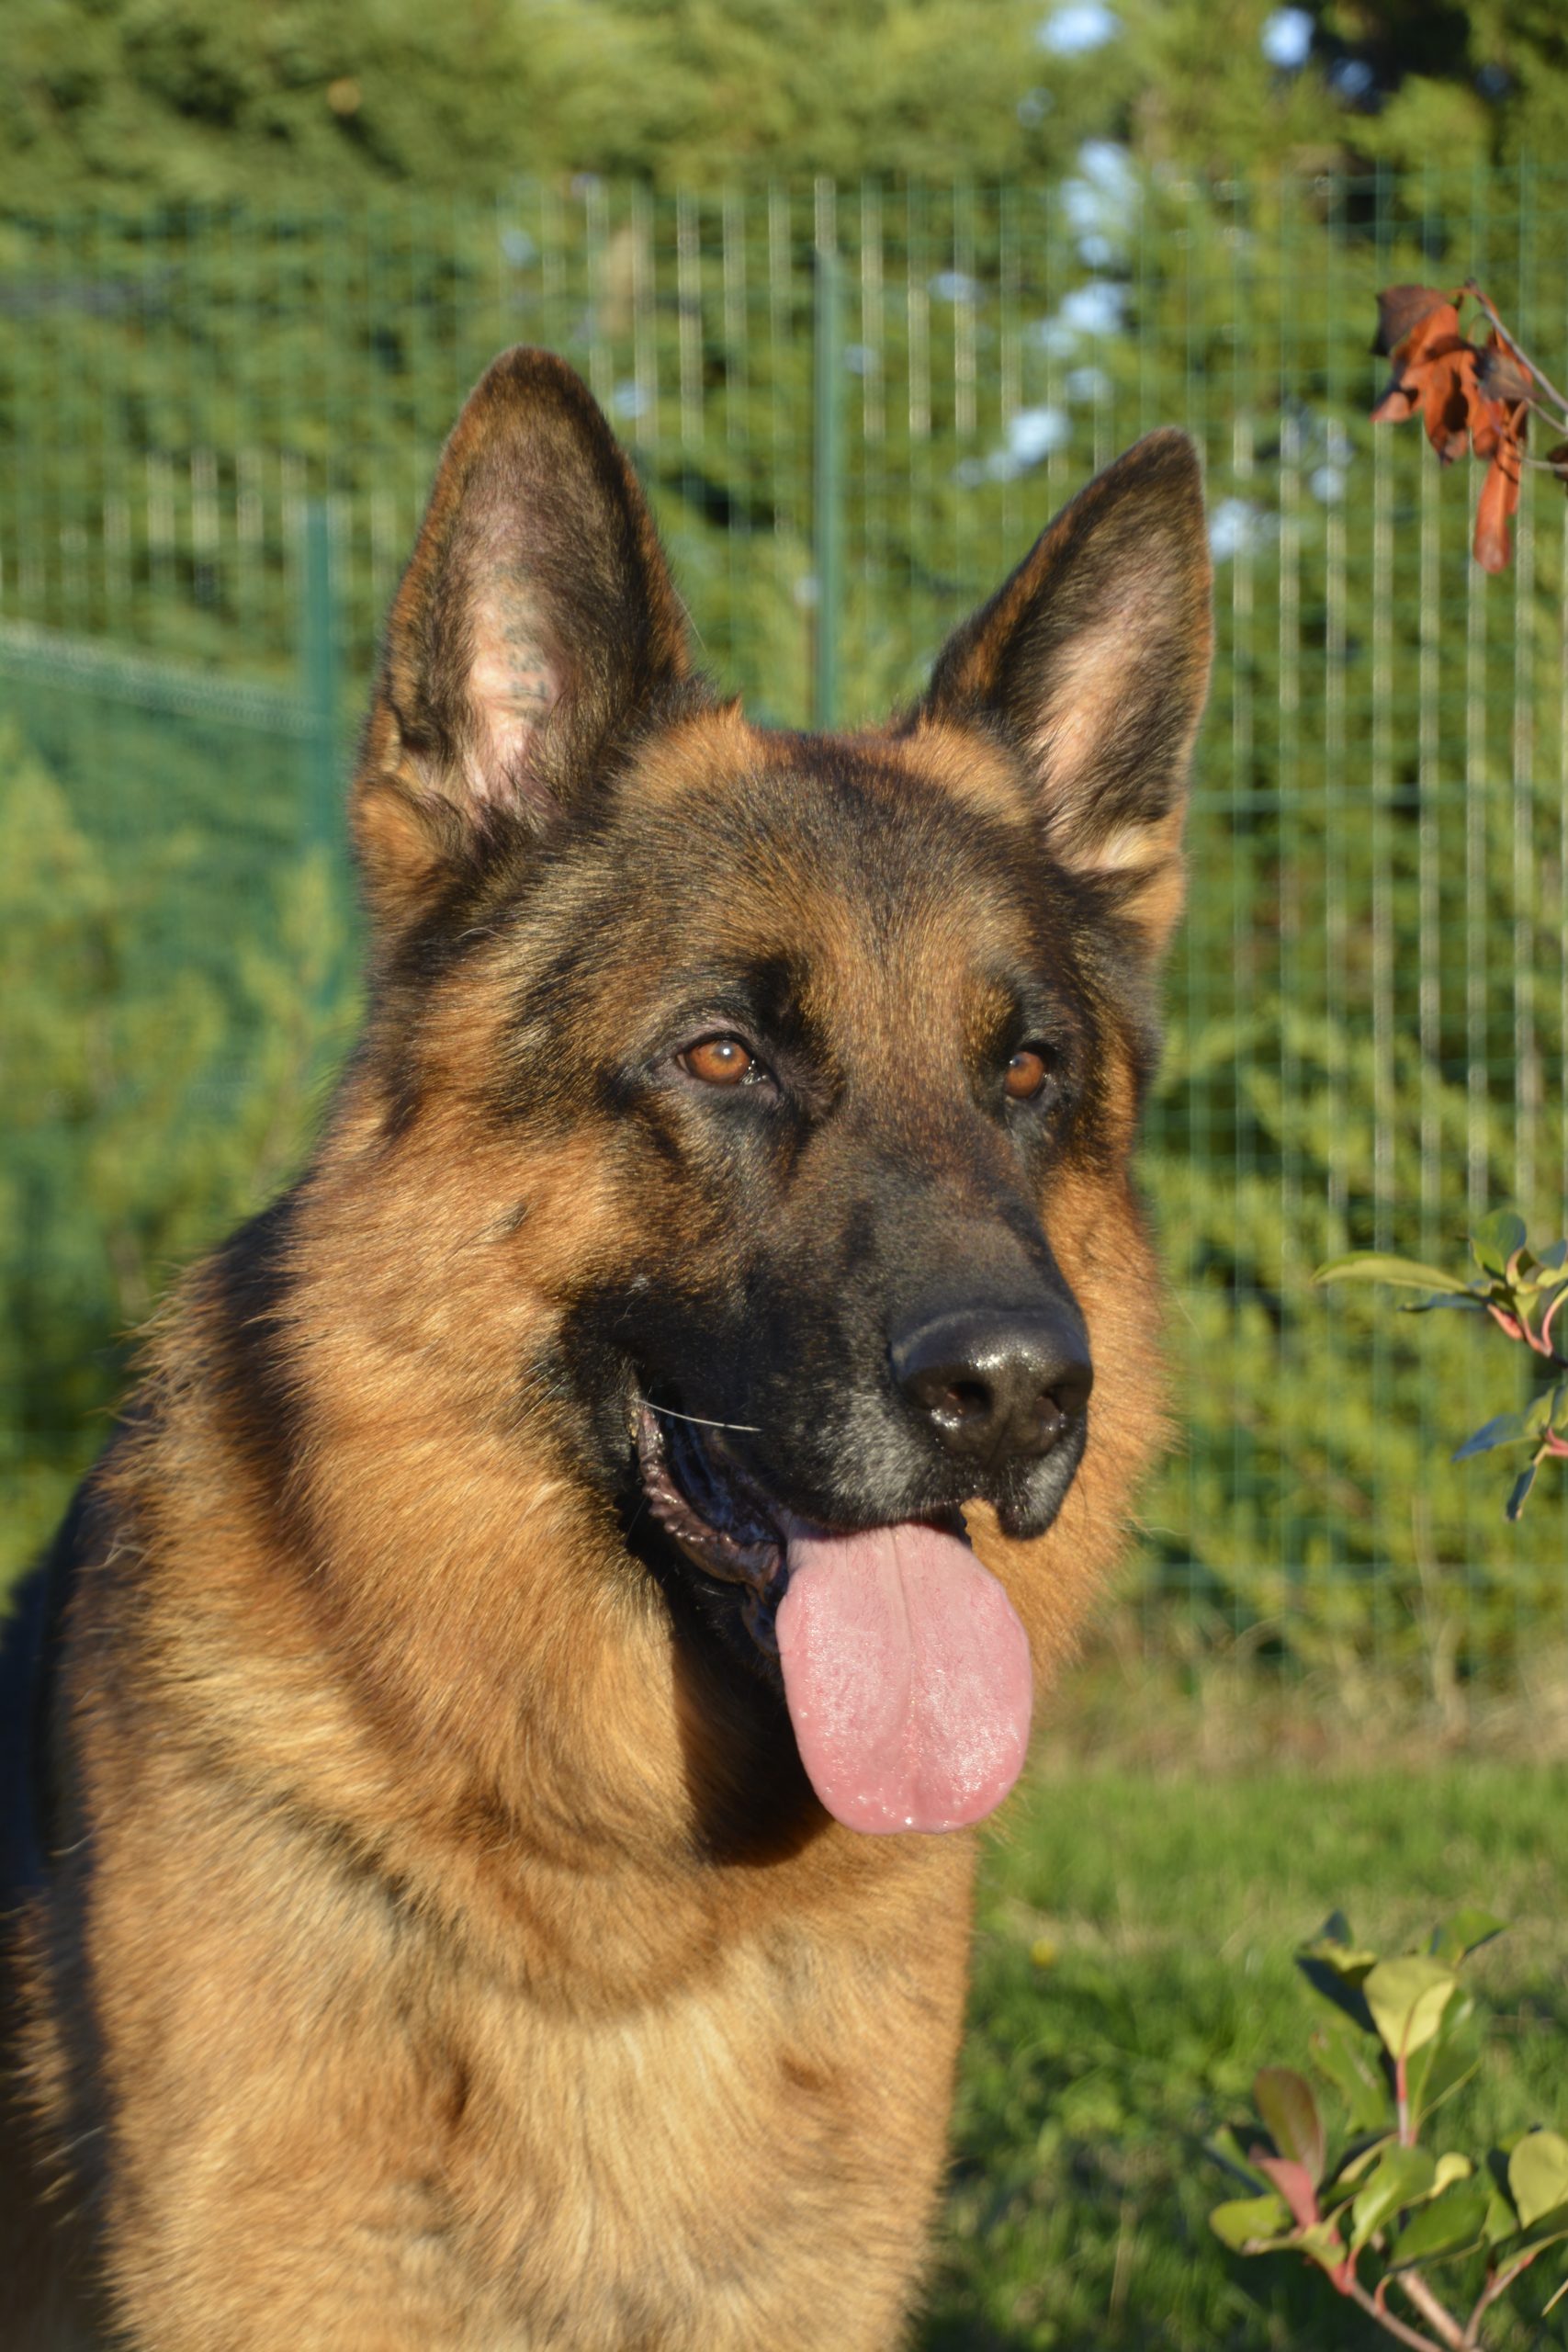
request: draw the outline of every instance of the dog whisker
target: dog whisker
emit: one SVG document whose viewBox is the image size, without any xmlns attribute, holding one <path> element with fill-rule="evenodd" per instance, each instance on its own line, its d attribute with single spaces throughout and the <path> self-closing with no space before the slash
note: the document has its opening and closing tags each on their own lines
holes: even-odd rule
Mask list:
<svg viewBox="0 0 1568 2352">
<path fill-rule="evenodd" d="M 645 1398 L 644 1402 L 649 1410 L 662 1418 L 670 1418 L 707 1427 L 748 1433 L 761 1433 L 761 1425 L 743 1424 L 685 1413 L 673 1408 L 658 1405 Z"/>
</svg>

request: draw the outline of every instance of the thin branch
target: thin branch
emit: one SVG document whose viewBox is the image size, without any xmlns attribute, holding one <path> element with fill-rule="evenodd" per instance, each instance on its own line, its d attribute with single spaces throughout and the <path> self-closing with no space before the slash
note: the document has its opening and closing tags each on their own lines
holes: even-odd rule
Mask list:
<svg viewBox="0 0 1568 2352">
<path fill-rule="evenodd" d="M 1457 2335 L 1452 2338 L 1439 2338 L 1428 2335 L 1407 2324 L 1390 2312 L 1352 2277 L 1346 2289 L 1352 2300 L 1377 2324 L 1415 2352 L 1454 2352 L 1454 2346 L 1461 2346 L 1461 2340 Z"/>
<path fill-rule="evenodd" d="M 1568 424 L 1568 406 L 1555 411 L 1545 401 L 1528 395 L 1520 405 L 1544 420 L 1551 430 L 1561 433 Z"/>
<path fill-rule="evenodd" d="M 1394 2281 L 1407 2299 L 1435 2330 L 1441 2343 L 1452 2352 L 1466 2352 L 1472 2342 L 1469 2333 L 1449 2312 L 1418 2271 L 1413 2268 L 1394 2273 Z"/>
<path fill-rule="evenodd" d="M 1532 2247 L 1489 2278 L 1472 2312 L 1464 2334 L 1464 2346 L 1472 2347 L 1478 2346 L 1479 2340 L 1476 2331 L 1485 2311 L 1504 2294 L 1516 2278 L 1532 2263 L 1540 2248 Z"/>
<path fill-rule="evenodd" d="M 1505 345 L 1564 413 L 1568 414 L 1568 401 L 1510 334 L 1487 296 L 1473 278 L 1467 278 L 1463 289 L 1480 303 Z"/>
</svg>

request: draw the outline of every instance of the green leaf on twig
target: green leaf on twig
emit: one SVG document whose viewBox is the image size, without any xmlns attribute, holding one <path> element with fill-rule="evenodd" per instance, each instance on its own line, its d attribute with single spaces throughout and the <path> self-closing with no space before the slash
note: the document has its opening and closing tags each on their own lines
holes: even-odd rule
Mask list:
<svg viewBox="0 0 1568 2352">
<path fill-rule="evenodd" d="M 1262 2194 L 1267 2188 L 1266 2178 L 1246 2154 L 1234 2129 L 1224 2125 L 1204 2143 L 1205 2153 L 1242 2181 L 1256 2194 Z"/>
<path fill-rule="evenodd" d="M 1539 1469 L 1539 1462 L 1532 1460 L 1519 1475 L 1514 1483 L 1505 1508 L 1506 1517 L 1510 1522 L 1517 1521 L 1535 1482 Z"/>
<path fill-rule="evenodd" d="M 1372 2061 L 1365 2035 L 1371 2021 L 1362 2004 L 1365 2023 L 1360 2030 L 1353 2031 L 1348 2020 L 1337 2019 L 1313 2035 L 1313 2054 L 1318 2068 L 1345 2102 L 1351 2129 L 1358 2133 L 1380 2133 L 1386 2128 L 1389 2092 L 1380 2065 Z M 1340 2177 L 1351 2177 L 1342 2166 Z"/>
<path fill-rule="evenodd" d="M 1492 2189 L 1484 2179 L 1470 2178 L 1438 2194 L 1413 2213 L 1394 2240 L 1388 2256 L 1394 2267 L 1417 2261 L 1451 2259 L 1469 2253 L 1485 2242 L 1485 2218 Z"/>
<path fill-rule="evenodd" d="M 1360 2187 L 1351 2210 L 1352 2226 L 1350 2250 L 1359 2253 L 1380 2229 L 1401 2210 L 1427 2199 L 1436 2186 L 1437 2164 L 1430 2153 L 1421 2148 L 1395 2145 L 1389 2148 Z"/>
<path fill-rule="evenodd" d="M 1506 1930 L 1507 1922 L 1481 1907 L 1468 1906 L 1459 1911 L 1434 1931 L 1429 1945 L 1430 1955 L 1454 1968 L 1471 1953 Z"/>
<path fill-rule="evenodd" d="M 1448 1273 L 1444 1270 L 1396 1256 L 1355 1251 L 1325 1263 L 1314 1273 L 1313 1282 L 1319 1284 L 1346 1280 L 1388 1283 L 1394 1285 L 1456 1295 L 1469 1294 L 1471 1284 Z"/>
<path fill-rule="evenodd" d="M 1336 1911 L 1325 1921 L 1317 1935 L 1298 1950 L 1295 1962 L 1315 1992 L 1344 2012 L 1357 2027 L 1369 2033 L 1375 2030 L 1360 1987 L 1378 1960 L 1376 1951 L 1354 1944 L 1344 1914 Z"/>
<path fill-rule="evenodd" d="M 1526 2133 L 1515 2145 L 1507 2163 L 1507 2185 L 1522 2227 L 1529 2229 L 1568 2202 L 1568 2141 L 1553 2131 L 1537 2130 Z"/>
<path fill-rule="evenodd" d="M 1322 2178 L 1325 2154 L 1325 2135 L 1311 2085 L 1292 2069 L 1279 2066 L 1262 2068 L 1255 2077 L 1253 2091 L 1258 2111 L 1280 2156 L 1300 2164 L 1314 2188 Z"/>
<path fill-rule="evenodd" d="M 1509 2199 L 1495 2187 L 1488 2199 L 1483 2222 L 1484 2234 L 1488 2245 L 1495 2247 L 1505 2244 L 1518 2234 L 1519 2225 L 1517 2216 Z"/>
<path fill-rule="evenodd" d="M 1477 2063 L 1473 2045 L 1457 2032 L 1473 2013 L 1473 2001 L 1461 1987 L 1454 1993 L 1443 2013 L 1440 2031 L 1406 2059 L 1406 2096 L 1413 2128 L 1419 2131 L 1432 2113 L 1472 2075 Z"/>
<path fill-rule="evenodd" d="M 1271 2192 L 1255 2198 L 1225 2201 L 1210 2213 L 1210 2225 L 1226 2245 L 1237 2253 L 1262 2251 L 1291 2243 L 1293 2233 L 1290 2214 L 1283 2199 Z"/>
<path fill-rule="evenodd" d="M 1368 1973 L 1362 1990 L 1379 2033 L 1391 2056 L 1398 2059 L 1422 2048 L 1437 2032 L 1458 1981 L 1450 1969 L 1437 1960 L 1425 1955 L 1410 1955 L 1381 1962 Z"/>
<path fill-rule="evenodd" d="M 1485 1216 L 1472 1231 L 1470 1238 L 1472 1254 L 1483 1272 L 1501 1278 L 1506 1275 L 1510 1260 L 1526 1246 L 1527 1231 L 1523 1219 L 1511 1210 L 1497 1210 Z"/>
<path fill-rule="evenodd" d="M 1484 1424 L 1459 1447 L 1450 1457 L 1456 1464 L 1479 1453 L 1506 1444 L 1523 1442 L 1530 1433 L 1527 1427 L 1524 1415 L 1517 1411 L 1498 1415 Z"/>
<path fill-rule="evenodd" d="M 1331 2188 L 1335 2195 L 1348 2191 L 1363 2179 L 1385 2150 L 1395 2143 L 1395 2133 L 1390 2129 L 1349 2150 L 1334 2175 Z M 1387 2104 L 1386 2089 L 1383 2094 L 1383 2105 Z"/>
</svg>

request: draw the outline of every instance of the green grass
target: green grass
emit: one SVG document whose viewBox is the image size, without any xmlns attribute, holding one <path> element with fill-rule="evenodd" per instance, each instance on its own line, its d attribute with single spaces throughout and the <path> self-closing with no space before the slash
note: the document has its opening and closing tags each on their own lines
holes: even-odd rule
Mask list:
<svg viewBox="0 0 1568 2352">
<path fill-rule="evenodd" d="M 1568 2126 L 1568 1974 L 1561 1890 L 1568 1770 L 1473 1758 L 1405 1774 L 1381 1769 L 1350 1775 L 1273 1768 L 1239 1777 L 1147 1776 L 1080 1765 L 1039 1780 L 987 1860 L 943 2256 L 920 2344 L 929 2352 L 1352 2352 L 1393 2343 L 1293 2256 L 1233 2257 L 1211 2236 L 1206 2213 L 1230 2190 L 1200 2145 L 1216 2125 L 1246 2116 L 1252 2073 L 1266 2062 L 1301 2063 L 1321 2007 L 1292 1968 L 1291 1951 L 1337 1905 L 1368 1942 L 1403 1949 L 1466 1901 L 1488 1905 L 1515 1925 L 1470 1965 L 1475 1988 L 1497 2020 L 1485 2068 L 1455 2105 L 1453 2143 L 1472 2146 L 1539 2120 Z M 1538 2314 L 1562 2269 L 1484 2340 L 1509 2352 L 1568 2342 L 1568 2302 L 1543 2324 Z"/>
</svg>

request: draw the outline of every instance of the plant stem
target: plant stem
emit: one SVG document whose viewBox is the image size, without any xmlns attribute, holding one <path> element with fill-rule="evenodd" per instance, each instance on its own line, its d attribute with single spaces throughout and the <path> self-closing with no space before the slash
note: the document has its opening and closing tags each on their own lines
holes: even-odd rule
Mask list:
<svg viewBox="0 0 1568 2352">
<path fill-rule="evenodd" d="M 1466 2352 L 1473 2341 L 1467 2328 L 1463 2328 L 1452 2316 L 1416 2270 L 1409 2269 L 1395 2274 L 1395 2283 L 1434 2330 L 1441 2343 L 1452 2352 Z"/>
<path fill-rule="evenodd" d="M 1533 2261 L 1540 2248 L 1531 2248 L 1495 2274 L 1489 2274 L 1487 2281 L 1470 2315 L 1463 2336 L 1463 2346 L 1473 2348 L 1479 2346 L 1478 2325 L 1486 2310 L 1496 2301 L 1513 2282 Z"/>
<path fill-rule="evenodd" d="M 1456 2330 L 1452 2336 L 1434 2337 L 1408 2325 L 1391 2312 L 1356 2279 L 1351 2278 L 1347 2290 L 1353 2301 L 1380 2325 L 1402 2343 L 1413 2348 L 1413 2352 L 1462 2352 L 1462 2340 Z"/>
</svg>

